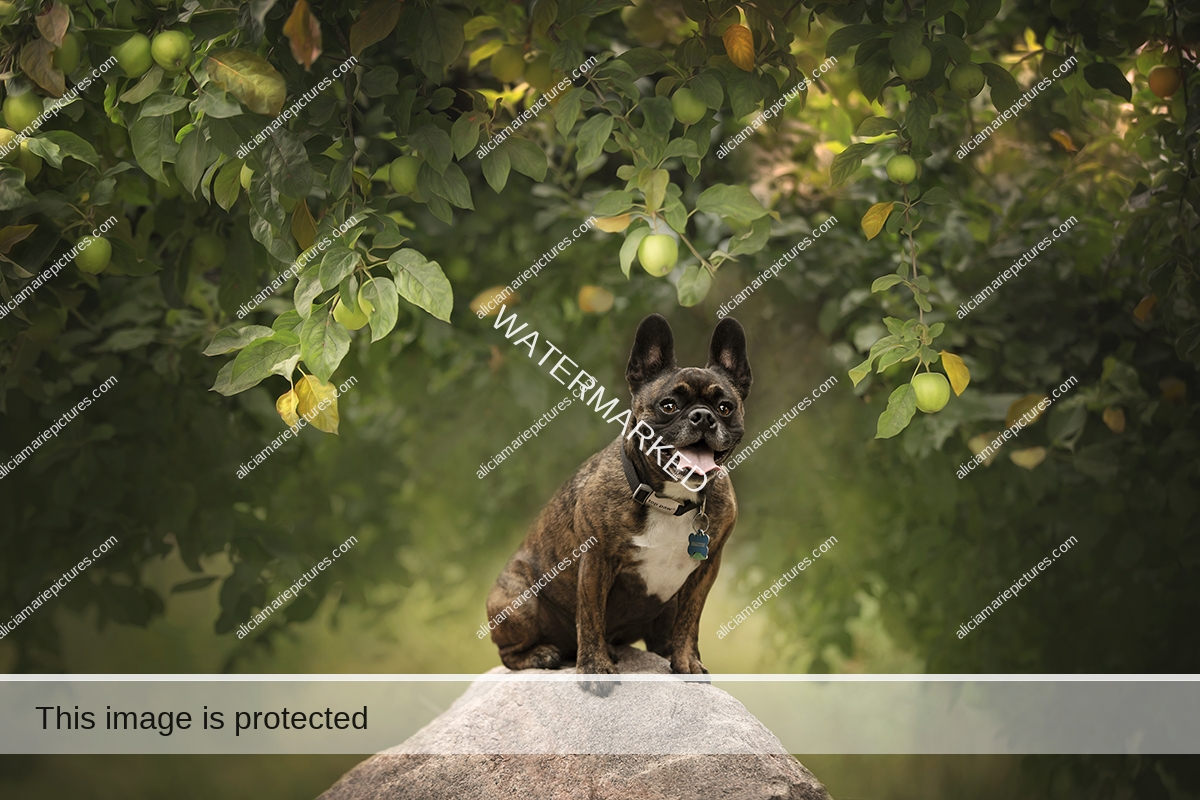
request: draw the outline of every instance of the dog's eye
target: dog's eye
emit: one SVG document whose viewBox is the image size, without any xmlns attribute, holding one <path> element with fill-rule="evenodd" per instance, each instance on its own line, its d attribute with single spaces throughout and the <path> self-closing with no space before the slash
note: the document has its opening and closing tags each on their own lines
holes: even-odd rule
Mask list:
<svg viewBox="0 0 1200 800">
<path fill-rule="evenodd" d="M 674 400 L 670 399 L 666 399 L 660 402 L 660 407 L 663 412 L 670 414 L 672 414 L 676 412 L 678 408 Z"/>
<path fill-rule="evenodd" d="M 729 416 L 734 409 L 733 405 L 727 401 L 723 401 L 718 404 L 717 409 L 722 416 Z"/>
</svg>

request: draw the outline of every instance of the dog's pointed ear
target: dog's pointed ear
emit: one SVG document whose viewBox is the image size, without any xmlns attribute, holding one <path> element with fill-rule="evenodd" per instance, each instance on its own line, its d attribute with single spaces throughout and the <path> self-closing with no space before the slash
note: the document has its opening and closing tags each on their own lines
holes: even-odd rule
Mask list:
<svg viewBox="0 0 1200 800">
<path fill-rule="evenodd" d="M 732 381 L 737 392 L 743 400 L 748 396 L 752 382 L 752 375 L 746 352 L 746 336 L 743 328 L 735 319 L 727 317 L 715 327 L 711 341 L 709 360 L 706 368 L 720 370 Z"/>
<path fill-rule="evenodd" d="M 669 324 L 663 315 L 651 314 L 642 321 L 637 329 L 626 372 L 626 378 L 632 392 L 636 393 L 645 383 L 656 377 L 664 371 L 676 368 L 673 334 Z"/>
</svg>

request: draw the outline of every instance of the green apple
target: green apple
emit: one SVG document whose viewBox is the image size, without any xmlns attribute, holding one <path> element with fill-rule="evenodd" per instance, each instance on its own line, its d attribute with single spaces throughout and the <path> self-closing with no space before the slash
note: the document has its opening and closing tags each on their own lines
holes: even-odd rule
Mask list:
<svg viewBox="0 0 1200 800">
<path fill-rule="evenodd" d="M 685 87 L 676 91 L 670 100 L 675 118 L 684 125 L 691 125 L 700 121 L 707 111 L 707 107 L 692 90 Z"/>
<path fill-rule="evenodd" d="M 242 188 L 248 192 L 250 190 L 252 178 L 254 174 L 254 170 L 244 163 L 241 168 L 239 177 Z"/>
<path fill-rule="evenodd" d="M 917 171 L 917 164 L 908 154 L 897 154 L 890 158 L 886 165 L 887 177 L 893 182 L 902 185 L 910 183 L 915 179 Z"/>
<path fill-rule="evenodd" d="M 9 95 L 4 101 L 2 106 L 5 120 L 10 128 L 18 132 L 22 131 L 29 127 L 43 112 L 43 103 L 40 97 L 32 92 L 16 95 Z"/>
<path fill-rule="evenodd" d="M 64 35 L 62 43 L 54 52 L 52 59 L 53 65 L 59 68 L 63 73 L 68 75 L 74 72 L 80 63 L 81 46 L 79 37 L 69 32 Z"/>
<path fill-rule="evenodd" d="M 135 33 L 123 43 L 113 48 L 112 54 L 116 59 L 117 63 L 129 77 L 139 77 L 147 72 L 153 63 L 150 40 L 144 35 L 140 33 Z"/>
<path fill-rule="evenodd" d="M 965 98 L 972 98 L 979 94 L 985 84 L 985 77 L 981 68 L 974 63 L 966 62 L 955 67 L 951 72 L 949 77 L 950 87 L 953 92 Z"/>
<path fill-rule="evenodd" d="M 539 91 L 544 91 L 554 84 L 553 70 L 550 64 L 550 57 L 548 53 L 542 53 L 532 60 L 525 68 L 524 74 L 525 80 L 530 86 Z"/>
<path fill-rule="evenodd" d="M 491 58 L 490 65 L 494 76 L 499 80 L 506 83 L 512 83 L 521 78 L 524 73 L 526 66 L 521 50 L 516 47 L 507 45 L 500 48 Z"/>
<path fill-rule="evenodd" d="M 192 53 L 190 42 L 186 34 L 180 31 L 169 30 L 158 34 L 154 37 L 151 47 L 151 54 L 154 61 L 168 73 L 177 73 L 186 68 L 190 62 Z"/>
<path fill-rule="evenodd" d="M 895 64 L 897 74 L 905 81 L 914 81 L 922 79 L 928 74 L 931 67 L 931 54 L 927 47 L 921 45 L 908 65 Z"/>
<path fill-rule="evenodd" d="M 26 177 L 26 182 L 32 181 L 40 172 L 42 168 L 42 159 L 29 149 L 29 141 L 22 141 L 17 151 L 17 155 L 16 164 L 24 173 Z"/>
<path fill-rule="evenodd" d="M 912 385 L 915 391 L 917 408 L 926 413 L 935 413 L 944 408 L 949 399 L 951 389 L 946 377 L 939 373 L 923 373 L 916 376 L 912 381 Z"/>
<path fill-rule="evenodd" d="M 80 249 L 74 260 L 81 271 L 91 274 L 98 274 L 104 271 L 110 261 L 112 252 L 111 244 L 105 238 L 84 237 L 79 243 Z"/>
<path fill-rule="evenodd" d="M 339 300 L 338 304 L 335 306 L 333 314 L 335 320 L 349 330 L 358 330 L 364 327 L 369 321 L 368 313 L 363 306 L 360 293 L 360 306 L 358 310 L 353 310 Z"/>
<path fill-rule="evenodd" d="M 226 245 L 220 237 L 210 232 L 203 232 L 195 237 L 192 242 L 192 251 L 196 259 L 201 265 L 211 268 L 219 265 L 225 260 L 226 252 Z"/>
<path fill-rule="evenodd" d="M 6 128 L 0 128 L 0 149 L 7 148 L 12 141 L 16 139 L 18 134 L 13 130 Z M 0 161 L 11 163 L 16 162 L 19 156 L 19 148 L 12 148 L 6 152 Z"/>
<path fill-rule="evenodd" d="M 417 178 L 420 162 L 417 157 L 409 155 L 399 157 L 392 162 L 388 171 L 389 180 L 393 188 L 398 194 L 411 195 L 418 189 Z"/>
<path fill-rule="evenodd" d="M 638 247 L 638 258 L 644 270 L 651 275 L 657 277 L 665 276 L 673 270 L 678 258 L 678 245 L 674 237 L 666 234 L 649 234 L 643 238 Z"/>
</svg>

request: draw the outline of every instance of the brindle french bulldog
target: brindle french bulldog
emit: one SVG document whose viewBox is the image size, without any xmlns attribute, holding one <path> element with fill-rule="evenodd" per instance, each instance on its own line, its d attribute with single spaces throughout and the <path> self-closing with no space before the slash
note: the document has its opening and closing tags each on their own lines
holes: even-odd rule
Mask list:
<svg viewBox="0 0 1200 800">
<path fill-rule="evenodd" d="M 729 476 L 711 481 L 744 434 L 744 406 L 752 381 L 743 327 L 731 317 L 721 321 L 713 331 L 708 362 L 704 368 L 676 366 L 672 330 L 664 317 L 654 314 L 644 319 L 638 328 L 625 375 L 632 394 L 632 417 L 616 440 L 586 461 L 554 495 L 500 575 L 486 602 L 491 620 L 540 580 L 541 591 L 512 610 L 490 633 L 505 666 L 515 670 L 534 668 L 552 669 L 575 659 L 577 673 L 615 673 L 615 647 L 643 640 L 648 650 L 669 659 L 674 673 L 706 673 L 698 648 L 698 629 L 703 606 L 719 570 L 722 549 L 736 522 L 737 504 Z M 665 470 L 661 451 L 671 456 L 672 447 L 693 466 L 688 475 L 676 476 Z"/>
</svg>

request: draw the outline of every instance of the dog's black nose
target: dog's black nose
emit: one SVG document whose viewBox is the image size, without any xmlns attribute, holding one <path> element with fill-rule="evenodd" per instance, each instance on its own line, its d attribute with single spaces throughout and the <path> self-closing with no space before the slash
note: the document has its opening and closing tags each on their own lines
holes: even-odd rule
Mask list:
<svg viewBox="0 0 1200 800">
<path fill-rule="evenodd" d="M 706 408 L 695 408 L 689 415 L 689 421 L 698 428 L 702 430 L 714 428 L 717 420 L 714 414 Z"/>
</svg>

